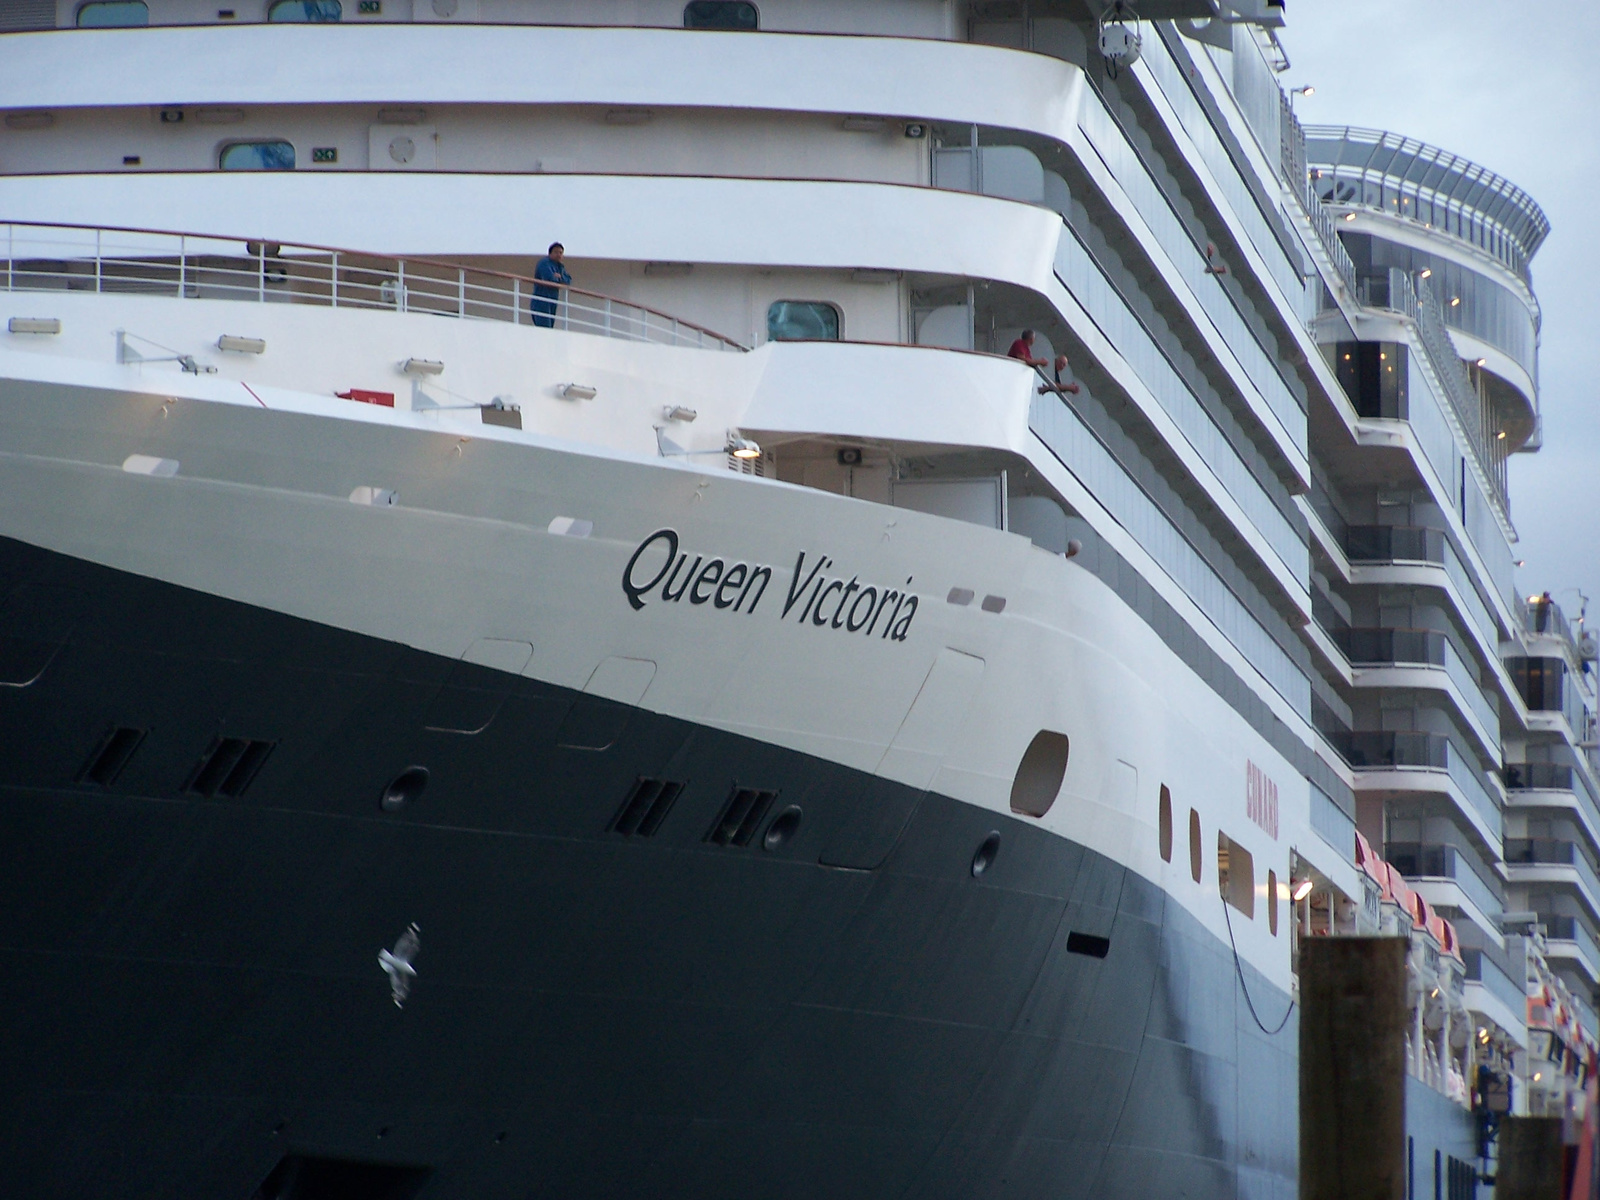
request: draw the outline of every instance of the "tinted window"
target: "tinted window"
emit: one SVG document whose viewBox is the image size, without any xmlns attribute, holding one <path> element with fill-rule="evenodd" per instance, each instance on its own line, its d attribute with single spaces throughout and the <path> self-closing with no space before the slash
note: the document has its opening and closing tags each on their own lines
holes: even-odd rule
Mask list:
<svg viewBox="0 0 1600 1200">
<path fill-rule="evenodd" d="M 840 335 L 839 313 L 831 304 L 807 301 L 777 301 L 768 308 L 768 340 L 838 340 Z"/>
<path fill-rule="evenodd" d="M 1173 816 L 1170 789 L 1163 783 L 1159 791 L 1158 836 L 1160 856 L 1164 862 L 1171 862 L 1173 847 Z"/>
<path fill-rule="evenodd" d="M 149 21 L 147 5 L 141 0 L 94 0 L 81 6 L 77 12 L 76 23 L 79 28 L 107 28 L 148 26 Z"/>
<path fill-rule="evenodd" d="M 268 11 L 268 21 L 273 22 L 337 22 L 341 20 L 342 10 L 340 0 L 274 0 Z"/>
<path fill-rule="evenodd" d="M 756 30 L 758 26 L 758 12 L 755 5 L 741 0 L 691 0 L 684 9 L 684 24 L 685 28 L 748 30 Z"/>
<path fill-rule="evenodd" d="M 219 160 L 220 170 L 289 170 L 295 168 L 295 152 L 292 144 L 285 141 L 262 141 L 233 143 L 223 148 Z"/>
</svg>

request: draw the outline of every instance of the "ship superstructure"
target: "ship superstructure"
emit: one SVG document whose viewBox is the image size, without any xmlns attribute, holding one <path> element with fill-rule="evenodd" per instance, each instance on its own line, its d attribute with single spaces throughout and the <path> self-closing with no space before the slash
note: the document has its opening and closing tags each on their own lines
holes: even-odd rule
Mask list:
<svg viewBox="0 0 1600 1200">
<path fill-rule="evenodd" d="M 1527 1068 L 1528 1018 L 1506 888 L 1526 886 L 1554 972 L 1583 983 L 1583 880 L 1516 874 L 1501 751 L 1586 774 L 1578 726 L 1548 727 L 1528 689 L 1540 652 L 1511 588 L 1504 456 L 1536 436 L 1536 316 L 1525 260 L 1459 231 L 1406 238 L 1415 217 L 1318 187 L 1347 170 L 1295 124 L 1271 70 L 1280 6 L 1177 0 L 1103 12 L 1076 2 L 678 3 L 279 0 L 250 8 L 102 1 L 0 7 L 0 191 L 8 329 L 0 348 L 0 785 L 25 866 L 6 880 L 8 1001 L 21 1048 L 3 1071 L 6 1153 L 36 1194 L 411 1195 L 1295 1195 L 1295 950 L 1303 936 L 1407 929 L 1416 940 L 1414 1074 L 1441 1106 L 1422 1149 L 1470 1160 L 1477 1067 Z M 1589 818 L 1572 788 L 1531 798 L 1526 841 Z M 1472 267 L 1490 279 L 1454 319 L 1438 298 Z M 553 288 L 538 261 L 560 241 L 574 283 Z M 1533 313 L 1533 333 L 1503 317 L 1491 281 Z M 1027 329 L 1037 366 L 1006 356 Z"/>
</svg>

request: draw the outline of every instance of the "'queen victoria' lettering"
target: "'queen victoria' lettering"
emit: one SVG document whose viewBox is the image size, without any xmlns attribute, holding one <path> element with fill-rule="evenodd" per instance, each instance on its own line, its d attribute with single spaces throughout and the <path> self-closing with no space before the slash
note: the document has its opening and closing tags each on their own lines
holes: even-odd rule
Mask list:
<svg viewBox="0 0 1600 1200">
<path fill-rule="evenodd" d="M 681 551 L 678 532 L 663 528 L 650 535 L 635 549 L 622 575 L 622 588 L 635 612 L 652 602 L 683 603 L 755 615 L 775 570 L 769 565 Z M 899 588 L 861 581 L 859 576 L 830 575 L 834 560 L 824 554 L 811 556 L 799 551 L 778 619 L 793 619 L 804 625 L 900 642 L 906 641 L 920 601 L 910 590 L 911 576 Z"/>
</svg>

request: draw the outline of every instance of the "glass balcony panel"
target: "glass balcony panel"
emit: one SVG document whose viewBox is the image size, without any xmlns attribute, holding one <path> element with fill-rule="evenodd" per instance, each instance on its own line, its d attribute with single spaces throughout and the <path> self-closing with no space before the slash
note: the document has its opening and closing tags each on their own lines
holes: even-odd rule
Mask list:
<svg viewBox="0 0 1600 1200">
<path fill-rule="evenodd" d="M 1058 279 L 1140 377 L 1189 442 L 1236 501 L 1292 576 L 1301 580 L 1309 573 L 1309 550 L 1281 510 L 1275 504 L 1241 458 L 1236 448 L 1214 421 L 1070 226 L 1065 226 L 1057 250 L 1055 268 Z"/>
</svg>

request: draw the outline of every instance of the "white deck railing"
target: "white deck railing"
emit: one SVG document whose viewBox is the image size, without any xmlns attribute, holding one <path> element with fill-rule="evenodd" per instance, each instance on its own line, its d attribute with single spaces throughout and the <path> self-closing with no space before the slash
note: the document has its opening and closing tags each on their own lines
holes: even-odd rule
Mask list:
<svg viewBox="0 0 1600 1200">
<path fill-rule="evenodd" d="M 12 222 L 4 225 L 2 285 L 8 291 L 57 291 L 132 294 L 396 311 L 547 327 L 656 344 L 739 351 L 747 349 L 729 337 L 645 306 L 574 287 L 551 285 L 511 274 L 425 259 L 389 257 L 337 249 L 165 232 Z"/>
</svg>

